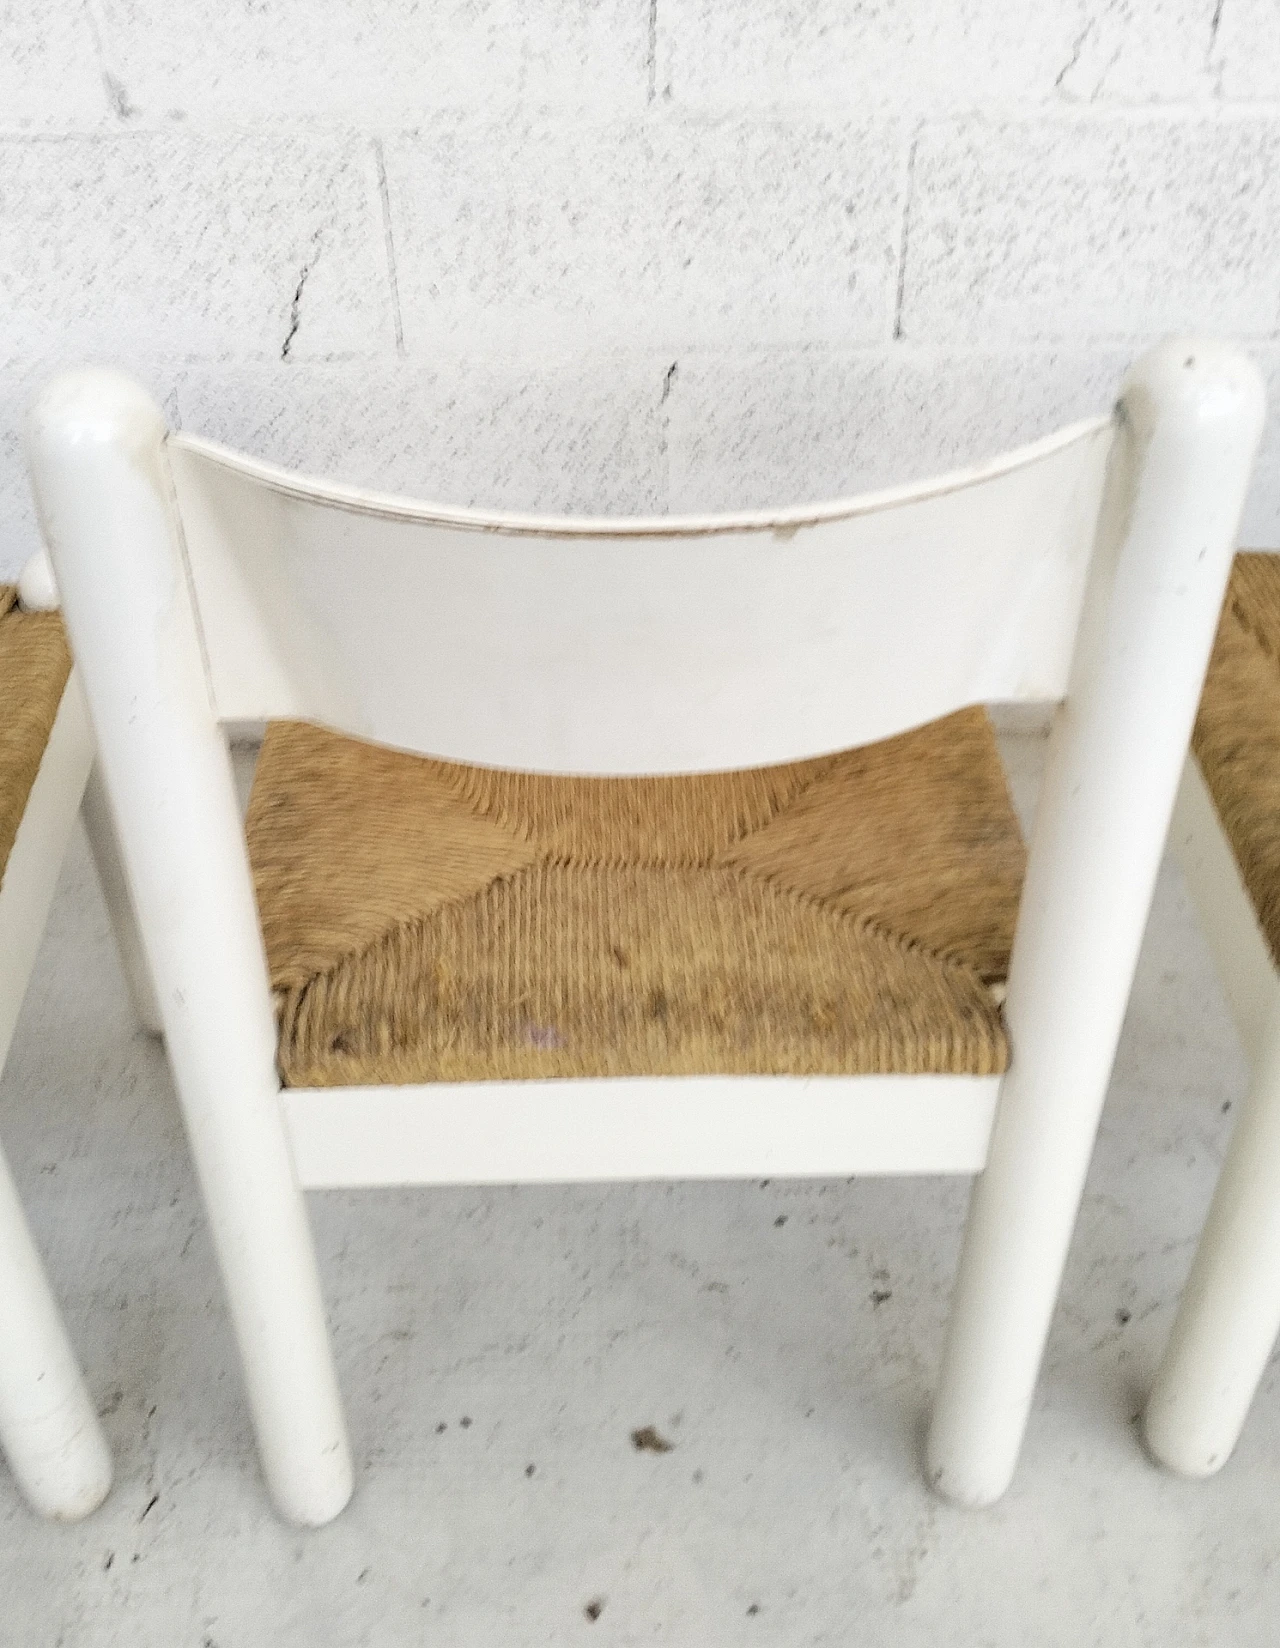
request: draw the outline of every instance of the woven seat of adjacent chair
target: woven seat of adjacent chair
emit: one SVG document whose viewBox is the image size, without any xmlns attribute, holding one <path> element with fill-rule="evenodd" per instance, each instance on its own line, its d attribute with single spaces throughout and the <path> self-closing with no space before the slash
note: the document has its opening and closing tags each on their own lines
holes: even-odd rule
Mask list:
<svg viewBox="0 0 1280 1648">
<path fill-rule="evenodd" d="M 1280 555 L 1243 552 L 1236 557 L 1197 718 L 1192 746 L 1275 963 L 1280 967 Z"/>
<path fill-rule="evenodd" d="M 1 881 L 56 717 L 70 669 L 70 659 L 60 616 L 57 612 L 22 612 L 17 606 L 17 586 L 0 584 L 0 698 L 4 707 L 0 717 L 0 877 Z"/>
<path fill-rule="evenodd" d="M 795 764 L 736 773 L 635 779 L 538 777 L 422 759 L 296 722 L 271 723 L 258 761 L 246 829 L 280 1024 L 279 1064 L 287 1086 L 312 1087 L 582 1076 L 729 1074 L 1000 1073 L 1009 1057 L 998 1001 L 1011 944 L 1025 855 L 991 727 L 983 710 L 968 710 L 870 747 Z"/>
</svg>

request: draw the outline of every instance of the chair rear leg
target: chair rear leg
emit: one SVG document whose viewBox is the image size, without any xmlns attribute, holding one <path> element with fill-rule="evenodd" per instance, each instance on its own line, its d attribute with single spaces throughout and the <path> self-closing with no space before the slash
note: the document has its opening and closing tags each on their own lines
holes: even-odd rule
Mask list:
<svg viewBox="0 0 1280 1648">
<path fill-rule="evenodd" d="M 109 802 L 96 760 L 87 781 L 81 805 L 82 817 L 129 993 L 137 1019 L 146 1031 L 157 1036 L 162 1035 L 163 1027 L 154 989 L 137 925 Z"/>
<path fill-rule="evenodd" d="M 3 1325 L 3 1342 L 0 1346 L 0 1442 L 27 1500 L 41 1516 L 70 1521 L 85 1517 L 103 1501 L 111 1485 L 112 1467 L 109 1452 L 25 1219 L 7 1163 L 0 1154 L 0 1321 Z"/>
<path fill-rule="evenodd" d="M 1194 1262 L 1144 1417 L 1145 1439 L 1155 1458 L 1178 1473 L 1201 1478 L 1218 1471 L 1232 1453 L 1280 1329 L 1280 1011 L 1272 1015 L 1249 1090 L 1237 1122 Z"/>
</svg>

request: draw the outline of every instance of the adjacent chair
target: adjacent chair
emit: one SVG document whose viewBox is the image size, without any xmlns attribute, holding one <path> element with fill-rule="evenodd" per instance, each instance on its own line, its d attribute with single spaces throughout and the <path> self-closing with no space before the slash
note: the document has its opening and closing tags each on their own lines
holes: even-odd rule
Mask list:
<svg viewBox="0 0 1280 1648">
<path fill-rule="evenodd" d="M 93 748 L 82 695 L 72 673 L 61 621 L 55 611 L 24 610 L 18 587 L 0 585 L 0 1069 L 7 1055 L 69 838 L 89 778 Z M 107 1494 L 111 1479 L 111 1459 L 4 1159 L 0 1152 L 0 1444 L 29 1503 L 43 1515 L 70 1520 L 91 1512 Z M 23 578 L 31 609 L 47 604 L 48 586 L 36 566 Z"/>
<path fill-rule="evenodd" d="M 643 519 L 539 518 L 439 507 L 297 476 L 166 427 L 143 390 L 110 372 L 69 373 L 48 386 L 31 418 L 32 469 L 238 1339 L 267 1482 L 285 1517 L 318 1525 L 346 1503 L 353 1477 L 302 1195 L 307 1186 L 926 1172 L 978 1174 L 929 1442 L 929 1480 L 959 1503 L 989 1504 L 1010 1481 L 1032 1398 L 1226 579 L 1264 406 L 1257 370 L 1227 347 L 1171 339 L 1137 364 L 1115 409 L 978 468 L 857 499 L 736 515 Z M 1009 701 L 1057 702 L 1046 780 L 1026 867 L 983 705 Z M 236 803 L 225 729 L 266 724 L 246 826 Z"/>
<path fill-rule="evenodd" d="M 1145 1415 L 1146 1438 L 1156 1458 L 1183 1474 L 1207 1477 L 1231 1456 L 1280 1328 L 1280 666 L 1280 555 L 1251 553 L 1237 556 L 1175 810 L 1170 838 L 1209 940 L 1252 1070 L 1199 1246 Z"/>
</svg>

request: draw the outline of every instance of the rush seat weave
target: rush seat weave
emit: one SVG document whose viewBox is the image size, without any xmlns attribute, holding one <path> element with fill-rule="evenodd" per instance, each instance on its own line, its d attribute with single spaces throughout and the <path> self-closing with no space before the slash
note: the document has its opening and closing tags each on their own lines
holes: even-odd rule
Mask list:
<svg viewBox="0 0 1280 1648">
<path fill-rule="evenodd" d="M 873 746 L 782 767 L 710 775 L 625 779 L 543 777 L 470 767 L 407 755 L 292 721 L 270 725 L 256 771 L 246 828 L 280 1029 L 278 1062 L 287 1085 L 309 1087 L 551 1077 L 710 1074 L 999 1073 L 1009 1053 L 997 1000 L 1010 949 L 1025 856 L 992 731 L 983 711 L 969 710 Z"/>
<path fill-rule="evenodd" d="M 1192 746 L 1275 962 L 1280 967 L 1280 555 L 1241 552 L 1235 560 L 1196 723 Z"/>
<path fill-rule="evenodd" d="M 23 612 L 16 606 L 17 587 L 0 584 L 0 878 L 1 882 L 58 710 L 71 666 L 60 614 L 52 612 Z"/>
</svg>

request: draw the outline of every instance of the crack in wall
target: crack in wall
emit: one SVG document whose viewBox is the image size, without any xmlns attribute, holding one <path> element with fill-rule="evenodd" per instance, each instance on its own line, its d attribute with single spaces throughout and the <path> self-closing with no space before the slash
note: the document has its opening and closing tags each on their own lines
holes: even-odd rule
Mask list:
<svg viewBox="0 0 1280 1648">
<path fill-rule="evenodd" d="M 903 333 L 903 318 L 909 241 L 910 219 L 913 202 L 915 165 L 920 134 L 918 129 L 913 136 L 908 156 L 904 194 L 903 216 L 896 286 L 893 337 L 895 341 L 901 340 Z"/>
<path fill-rule="evenodd" d="M 1216 47 L 1225 0 L 1217 0 L 1212 14 L 1208 52 L 1210 59 Z"/>
<path fill-rule="evenodd" d="M 84 0 L 83 8 L 93 42 L 94 53 L 109 106 L 119 120 L 127 121 L 135 117 L 140 111 L 131 103 L 125 83 L 108 66 L 105 47 L 103 23 L 92 0 Z"/>
<path fill-rule="evenodd" d="M 313 267 L 313 262 L 302 266 L 291 304 L 288 330 L 283 342 L 280 359 L 284 361 L 289 358 L 292 345 L 300 326 L 300 312 L 301 302 L 306 283 Z"/>
<path fill-rule="evenodd" d="M 647 91 L 647 102 L 655 102 L 657 86 L 657 0 L 649 0 L 648 23 L 647 74 L 648 78 Z"/>
<path fill-rule="evenodd" d="M 658 454 L 665 507 L 670 508 L 671 488 L 671 455 L 670 451 L 671 417 L 668 404 L 674 383 L 678 375 L 678 359 L 671 362 L 664 375 L 659 400 Z"/>
<path fill-rule="evenodd" d="M 1222 59 L 1215 60 L 1221 22 L 1224 8 L 1225 0 L 1216 0 L 1210 27 L 1210 33 L 1205 60 L 1205 68 L 1211 80 L 1214 96 L 1220 99 L 1224 97 L 1223 79 L 1226 65 Z"/>
<path fill-rule="evenodd" d="M 1077 90 L 1067 85 L 1067 78 L 1081 65 L 1087 44 L 1093 36 L 1095 44 L 1104 38 L 1098 24 L 1098 18 L 1092 17 L 1074 40 L 1071 57 L 1055 79 L 1054 88 L 1065 100 L 1094 104 L 1102 92 L 1108 77 L 1123 55 L 1123 44 L 1117 45 L 1100 69 L 1095 64 L 1091 69 L 1086 66 L 1086 74 L 1093 74 L 1092 84 L 1086 91 L 1083 87 Z"/>
<path fill-rule="evenodd" d="M 398 279 L 389 190 L 382 139 L 374 138 L 372 142 L 380 196 L 396 352 L 402 358 L 406 354 Z"/>
<path fill-rule="evenodd" d="M 1094 20 L 1090 19 L 1074 41 L 1071 57 L 1058 74 L 1054 82 L 1055 90 L 1065 92 L 1064 82 L 1068 74 L 1079 65 L 1085 44 L 1094 28 Z"/>
<path fill-rule="evenodd" d="M 104 68 L 101 72 L 104 86 L 111 104 L 117 116 L 122 120 L 132 119 L 138 112 L 137 108 L 130 101 L 126 87 L 121 80 L 110 71 Z"/>
</svg>

